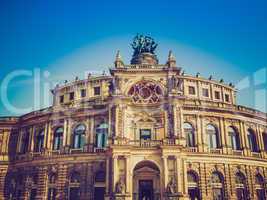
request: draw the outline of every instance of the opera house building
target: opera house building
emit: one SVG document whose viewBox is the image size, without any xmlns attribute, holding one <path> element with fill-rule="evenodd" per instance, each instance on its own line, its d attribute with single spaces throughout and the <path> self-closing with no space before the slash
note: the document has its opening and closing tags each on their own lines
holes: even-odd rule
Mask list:
<svg viewBox="0 0 267 200">
<path fill-rule="evenodd" d="M 52 90 L 53 100 L 51 107 L 29 113 L 19 117 L 0 117 L 0 200 L 201 200 L 267 200 L 267 117 L 265 113 L 236 104 L 236 90 L 233 85 L 209 78 L 205 79 L 198 74 L 193 76 L 183 73 L 183 69 L 176 65 L 176 59 L 171 51 L 164 64 L 159 64 L 155 51 L 157 46 L 151 37 L 137 36 L 132 45 L 134 51 L 130 64 L 125 64 L 119 52 L 117 53 L 114 64 L 108 75 L 103 74 L 98 76 L 88 75 L 88 78 L 58 85 Z"/>
</svg>

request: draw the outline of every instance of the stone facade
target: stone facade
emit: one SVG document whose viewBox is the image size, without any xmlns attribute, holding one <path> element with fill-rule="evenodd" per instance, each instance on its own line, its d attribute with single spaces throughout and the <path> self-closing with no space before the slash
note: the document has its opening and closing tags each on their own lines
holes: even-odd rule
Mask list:
<svg viewBox="0 0 267 200">
<path fill-rule="evenodd" d="M 133 64 L 124 65 L 119 52 L 116 57 L 114 69 L 110 69 L 110 74 L 96 77 L 90 76 L 85 80 L 79 80 L 57 87 L 52 91 L 54 100 L 51 107 L 18 117 L 0 118 L 0 199 L 36 199 L 40 200 L 69 199 L 76 200 L 107 199 L 155 199 L 203 199 L 207 200 L 218 199 L 266 199 L 267 159 L 267 133 L 266 114 L 243 106 L 236 105 L 236 91 L 233 86 L 197 76 L 185 75 L 177 65 L 171 52 L 165 65 L 160 65 L 154 56 L 146 53 L 138 57 Z"/>
</svg>

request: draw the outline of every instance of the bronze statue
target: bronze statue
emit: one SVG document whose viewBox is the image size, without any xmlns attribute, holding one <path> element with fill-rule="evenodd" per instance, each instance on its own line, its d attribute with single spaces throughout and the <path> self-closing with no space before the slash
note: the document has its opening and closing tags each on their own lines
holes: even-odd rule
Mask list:
<svg viewBox="0 0 267 200">
<path fill-rule="evenodd" d="M 134 50 L 134 56 L 138 55 L 142 53 L 149 53 L 154 54 L 156 49 L 157 45 L 154 40 L 154 39 L 148 36 L 145 36 L 137 34 L 134 39 L 132 44 L 131 45 Z"/>
</svg>

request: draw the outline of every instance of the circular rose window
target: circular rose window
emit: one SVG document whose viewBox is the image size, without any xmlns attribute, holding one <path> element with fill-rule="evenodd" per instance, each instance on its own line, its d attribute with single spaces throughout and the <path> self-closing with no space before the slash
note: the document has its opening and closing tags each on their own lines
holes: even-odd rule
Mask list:
<svg viewBox="0 0 267 200">
<path fill-rule="evenodd" d="M 151 82 L 144 81 L 136 83 L 132 86 L 128 93 L 128 95 L 132 97 L 133 101 L 136 103 L 155 103 L 159 102 L 163 94 L 162 89 L 157 85 Z"/>
</svg>

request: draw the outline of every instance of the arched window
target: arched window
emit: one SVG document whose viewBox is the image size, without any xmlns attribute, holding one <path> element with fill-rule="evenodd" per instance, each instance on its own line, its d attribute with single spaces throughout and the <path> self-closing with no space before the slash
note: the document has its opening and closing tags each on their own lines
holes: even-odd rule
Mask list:
<svg viewBox="0 0 267 200">
<path fill-rule="evenodd" d="M 267 133 L 265 132 L 262 133 L 263 138 L 264 148 L 265 152 L 267 152 Z"/>
<path fill-rule="evenodd" d="M 76 126 L 74 130 L 73 137 L 73 147 L 74 149 L 78 149 L 83 148 L 85 140 L 85 132 L 86 128 L 85 125 L 81 124 L 80 124 Z"/>
<path fill-rule="evenodd" d="M 208 146 L 210 149 L 219 148 L 219 137 L 217 128 L 214 125 L 208 124 L 206 128 L 207 134 Z"/>
<path fill-rule="evenodd" d="M 234 150 L 238 150 L 242 149 L 240 147 L 240 140 L 238 132 L 237 132 L 235 127 L 230 126 L 229 128 L 228 126 L 228 135 L 230 144 L 232 149 Z"/>
<path fill-rule="evenodd" d="M 56 173 L 50 173 L 48 177 L 48 191 L 47 196 L 48 194 L 47 199 L 50 200 L 56 200 L 57 191 L 56 180 L 57 182 L 57 177 Z"/>
<path fill-rule="evenodd" d="M 44 129 L 43 129 L 39 131 L 36 138 L 36 142 L 35 151 L 37 152 L 41 152 L 43 150 L 44 146 L 44 137 L 45 133 Z"/>
<path fill-rule="evenodd" d="M 155 83 L 148 81 L 140 81 L 132 86 L 128 92 L 128 94 L 132 99 L 134 103 L 147 103 L 149 104 L 158 103 L 161 99 L 163 95 L 163 92 L 160 86 L 155 84 Z"/>
<path fill-rule="evenodd" d="M 255 180 L 255 184 L 257 199 L 260 200 L 265 200 L 266 198 L 266 196 L 264 186 L 265 182 L 263 177 L 262 175 L 258 173 L 257 175 L 256 173 Z"/>
<path fill-rule="evenodd" d="M 193 147 L 197 146 L 195 144 L 195 133 L 194 129 L 190 123 L 184 123 L 183 128 L 184 128 L 184 132 L 186 136 L 187 146 L 189 147 Z"/>
<path fill-rule="evenodd" d="M 96 147 L 101 148 L 106 147 L 108 134 L 108 124 L 106 123 L 103 123 L 99 124 L 96 128 Z"/>
<path fill-rule="evenodd" d="M 198 200 L 202 199 L 200 197 L 200 192 L 198 182 L 198 177 L 196 173 L 192 171 L 188 171 L 187 173 L 188 187 L 188 192 L 190 200 Z"/>
<path fill-rule="evenodd" d="M 250 150 L 253 152 L 257 152 L 259 151 L 257 143 L 257 141 L 255 133 L 252 129 L 248 129 L 247 132 L 247 136 L 249 144 Z"/>
<path fill-rule="evenodd" d="M 80 174 L 77 172 L 73 172 L 70 177 L 69 184 L 69 200 L 79 200 L 80 198 Z"/>
<path fill-rule="evenodd" d="M 63 127 L 60 127 L 56 129 L 54 133 L 53 148 L 53 150 L 59 150 L 61 147 L 63 143 Z"/>
<path fill-rule="evenodd" d="M 30 142 L 30 134 L 29 130 L 24 131 L 26 132 L 22 132 L 22 140 L 21 149 L 21 153 L 25 153 L 28 152 L 29 148 L 28 150 Z"/>
<path fill-rule="evenodd" d="M 235 179 L 236 187 L 236 192 L 237 200 L 245 200 L 248 198 L 246 198 L 248 194 L 246 180 L 246 178 L 242 172 L 237 172 L 236 175 Z"/>
<path fill-rule="evenodd" d="M 224 198 L 224 180 L 222 174 L 218 172 L 213 172 L 211 176 L 211 185 L 213 197 L 213 200 L 223 200 Z"/>
</svg>

